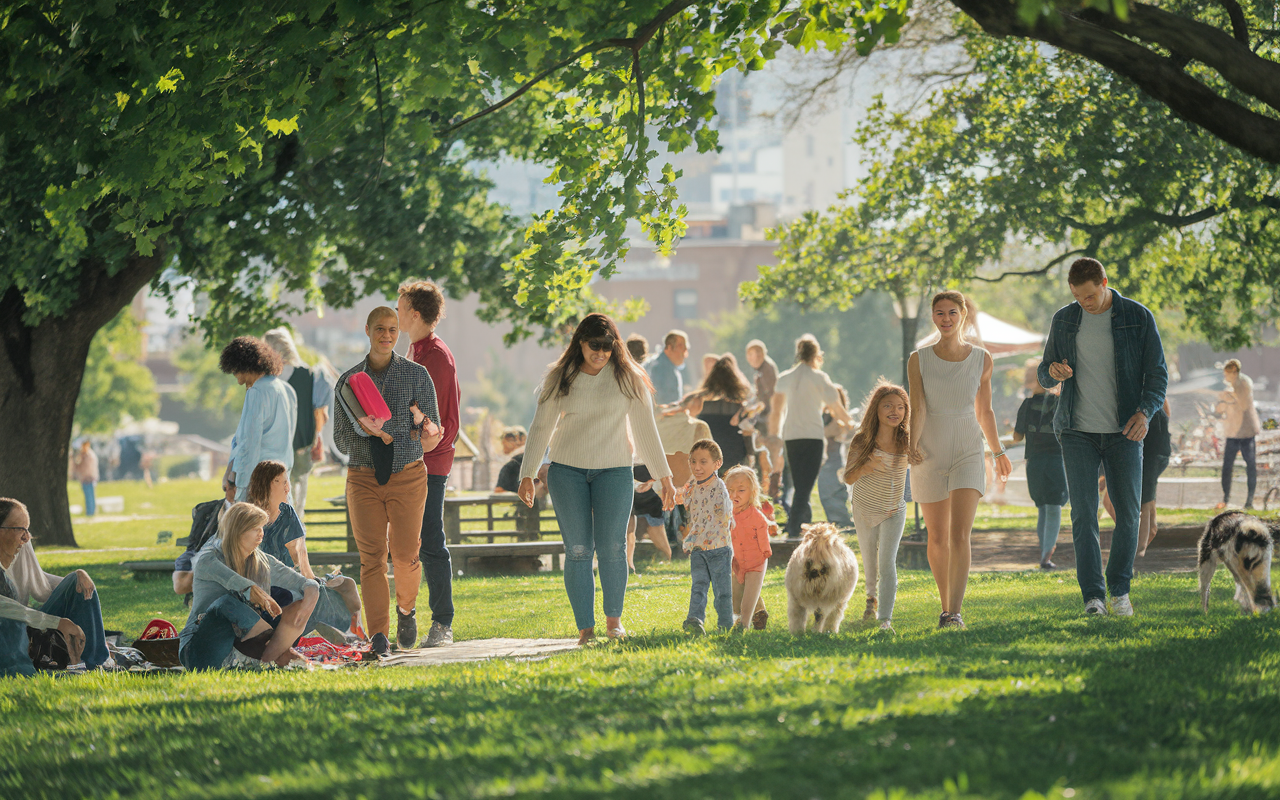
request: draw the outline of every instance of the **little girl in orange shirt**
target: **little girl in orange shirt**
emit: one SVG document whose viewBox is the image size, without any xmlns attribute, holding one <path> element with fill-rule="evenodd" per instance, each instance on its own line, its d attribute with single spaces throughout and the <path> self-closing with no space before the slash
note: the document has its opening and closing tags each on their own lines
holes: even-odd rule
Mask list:
<svg viewBox="0 0 1280 800">
<path fill-rule="evenodd" d="M 754 629 L 764 630 L 767 624 L 768 615 L 761 596 L 765 571 L 772 553 L 769 541 L 770 521 L 760 509 L 760 486 L 755 471 L 745 466 L 736 466 L 725 474 L 725 484 L 733 506 L 734 526 L 732 532 L 733 560 L 732 602 L 736 630 L 746 630 L 746 616 L 742 609 L 755 609 L 750 619 Z"/>
</svg>

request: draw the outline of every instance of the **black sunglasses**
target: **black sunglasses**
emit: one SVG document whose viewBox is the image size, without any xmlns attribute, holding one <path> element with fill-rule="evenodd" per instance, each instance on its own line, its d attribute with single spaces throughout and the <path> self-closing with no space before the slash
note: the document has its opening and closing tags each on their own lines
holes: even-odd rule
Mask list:
<svg viewBox="0 0 1280 800">
<path fill-rule="evenodd" d="M 608 350 L 612 350 L 614 346 L 614 340 L 612 336 L 587 340 L 587 343 L 591 350 L 598 352 Z"/>
</svg>

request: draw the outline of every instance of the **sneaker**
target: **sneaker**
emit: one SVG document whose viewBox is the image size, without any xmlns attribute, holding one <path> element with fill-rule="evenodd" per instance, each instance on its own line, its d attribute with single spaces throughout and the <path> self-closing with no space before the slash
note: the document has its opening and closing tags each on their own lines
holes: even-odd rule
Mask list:
<svg viewBox="0 0 1280 800">
<path fill-rule="evenodd" d="M 754 613 L 751 622 L 753 628 L 757 630 L 765 630 L 766 628 L 769 615 L 766 610 L 762 609 Z"/>
<path fill-rule="evenodd" d="M 1105 616 L 1109 613 L 1103 599 L 1094 598 L 1086 602 L 1085 609 L 1087 615 L 1096 616 Z"/>
<path fill-rule="evenodd" d="M 891 632 L 896 633 L 893 627 L 890 619 L 886 619 L 879 622 L 879 630 Z"/>
<path fill-rule="evenodd" d="M 705 627 L 702 621 L 694 619 L 686 619 L 683 625 L 683 629 L 692 635 L 699 636 L 705 635 Z"/>
<path fill-rule="evenodd" d="M 397 644 L 400 649 L 412 649 L 417 641 L 416 607 L 407 614 L 402 613 L 397 606 Z"/>
<path fill-rule="evenodd" d="M 1056 564 L 1047 558 L 1046 560 L 1040 563 L 1039 568 L 1046 571 L 1056 570 L 1058 568 Z"/>
<path fill-rule="evenodd" d="M 420 648 L 431 648 L 451 644 L 454 642 L 451 626 L 447 626 L 433 620 L 427 636 L 419 645 Z"/>
<path fill-rule="evenodd" d="M 1119 616 L 1130 617 L 1134 616 L 1134 610 L 1128 594 L 1112 597 L 1111 606 L 1111 613 Z"/>
<path fill-rule="evenodd" d="M 960 614 L 958 613 L 951 613 L 945 626 L 943 627 L 965 630 L 966 626 Z"/>
<path fill-rule="evenodd" d="M 370 643 L 372 653 L 377 656 L 382 656 L 387 655 L 390 651 L 390 644 L 386 636 L 380 632 L 374 634 Z"/>
<path fill-rule="evenodd" d="M 941 612 L 937 628 L 940 629 L 947 627 L 951 616 L 949 612 Z"/>
<path fill-rule="evenodd" d="M 866 600 L 866 604 L 862 620 L 865 621 L 870 621 L 875 619 L 877 611 L 877 599 L 873 597 L 868 597 Z"/>
<path fill-rule="evenodd" d="M 620 624 L 616 627 L 607 627 L 606 634 L 607 638 L 611 640 L 621 640 L 626 638 L 626 629 Z"/>
</svg>

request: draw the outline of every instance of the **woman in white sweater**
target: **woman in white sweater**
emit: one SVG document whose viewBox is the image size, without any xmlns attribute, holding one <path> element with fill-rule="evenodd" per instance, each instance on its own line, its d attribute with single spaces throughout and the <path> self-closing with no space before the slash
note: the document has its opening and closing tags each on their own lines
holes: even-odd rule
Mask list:
<svg viewBox="0 0 1280 800">
<path fill-rule="evenodd" d="M 674 506 L 674 487 L 652 410 L 652 384 L 630 355 L 612 319 L 596 312 L 583 319 L 564 354 L 552 365 L 540 389 L 537 410 L 528 435 L 518 496 L 531 508 L 534 501 L 536 475 L 549 446 L 551 463 L 546 480 L 565 547 L 564 581 L 583 645 L 594 637 L 595 580 L 592 567 L 593 557 L 598 559 L 608 637 L 617 638 L 626 634 L 621 623 L 628 573 L 625 551 L 627 525 L 633 498 L 632 455 L 628 423 L 640 458 L 660 482 L 664 510 Z"/>
</svg>

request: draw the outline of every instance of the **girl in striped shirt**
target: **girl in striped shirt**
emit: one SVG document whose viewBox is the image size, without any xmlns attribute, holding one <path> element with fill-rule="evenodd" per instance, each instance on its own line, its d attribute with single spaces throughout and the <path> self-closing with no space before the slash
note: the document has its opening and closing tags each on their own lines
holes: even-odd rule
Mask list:
<svg viewBox="0 0 1280 800">
<path fill-rule="evenodd" d="M 863 620 L 880 619 L 880 629 L 892 630 L 891 621 L 897 586 L 896 559 L 905 524 L 905 487 L 909 441 L 909 396 L 905 389 L 882 378 L 877 384 L 865 404 L 861 424 L 850 445 L 842 480 L 849 485 L 851 509 L 864 566 L 867 600 Z"/>
</svg>

